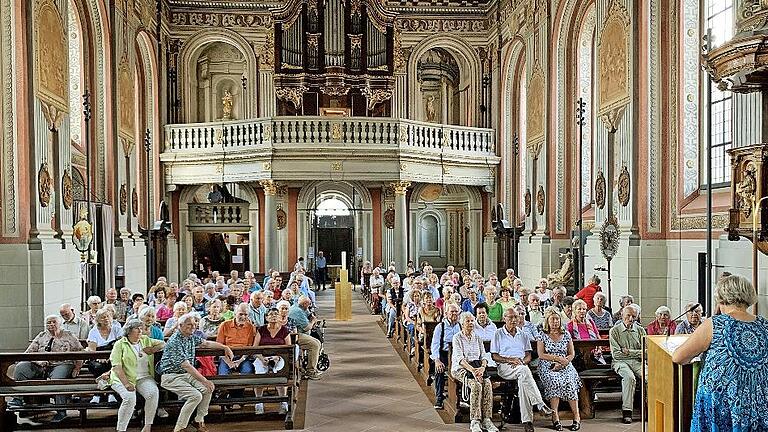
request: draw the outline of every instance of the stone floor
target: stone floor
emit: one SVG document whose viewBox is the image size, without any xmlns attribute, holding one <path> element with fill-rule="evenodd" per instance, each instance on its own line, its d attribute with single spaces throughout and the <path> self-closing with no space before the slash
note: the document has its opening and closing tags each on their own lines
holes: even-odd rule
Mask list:
<svg viewBox="0 0 768 432">
<path fill-rule="evenodd" d="M 319 381 L 309 381 L 304 431 L 321 432 L 468 431 L 468 424 L 445 424 L 431 405 L 429 400 L 390 343 L 384 336 L 375 316 L 371 316 L 362 300 L 353 293 L 353 320 L 345 322 L 333 320 L 334 302 L 333 290 L 319 292 L 317 296 L 321 315 L 328 319 L 327 325 L 325 350 L 331 358 L 331 367 Z M 642 429 L 639 422 L 627 427 L 618 422 L 619 410 L 608 410 L 598 411 L 598 418 L 584 422 L 581 430 L 589 432 L 629 431 L 638 432 Z M 280 421 L 249 421 L 208 424 L 211 432 L 231 432 L 263 430 L 282 430 Z M 536 423 L 537 430 L 550 430 L 543 419 Z M 152 429 L 161 432 L 172 431 L 172 426 L 162 425 Z M 508 431 L 523 430 L 519 425 L 506 425 L 503 430 Z M 89 428 L 88 431 L 109 431 L 113 428 Z M 58 428 L 57 431 L 75 431 L 79 429 Z"/>
</svg>

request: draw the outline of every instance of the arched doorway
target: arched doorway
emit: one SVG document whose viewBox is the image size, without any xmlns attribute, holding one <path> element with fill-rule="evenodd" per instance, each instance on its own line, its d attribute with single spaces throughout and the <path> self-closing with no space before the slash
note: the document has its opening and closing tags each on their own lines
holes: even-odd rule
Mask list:
<svg viewBox="0 0 768 432">
<path fill-rule="evenodd" d="M 298 202 L 298 235 L 298 256 L 307 256 L 310 268 L 314 268 L 314 257 L 318 251 L 323 251 L 329 267 L 329 277 L 333 276 L 341 265 L 342 252 L 346 253 L 346 264 L 352 278 L 364 260 L 370 260 L 372 256 L 372 211 L 370 194 L 366 187 L 356 182 L 316 182 L 305 186 L 300 192 Z"/>
</svg>

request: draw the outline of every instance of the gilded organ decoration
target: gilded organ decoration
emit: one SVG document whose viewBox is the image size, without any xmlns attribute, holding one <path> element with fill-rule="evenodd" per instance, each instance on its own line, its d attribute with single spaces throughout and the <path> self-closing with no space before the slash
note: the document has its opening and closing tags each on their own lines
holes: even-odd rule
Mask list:
<svg viewBox="0 0 768 432">
<path fill-rule="evenodd" d="M 134 135 L 135 131 L 135 83 L 133 74 L 127 57 L 124 57 L 118 68 L 118 102 L 119 124 L 119 131 L 126 136 L 130 137 Z"/>
<path fill-rule="evenodd" d="M 39 98 L 56 107 L 57 111 L 68 112 L 69 108 L 68 93 L 68 40 L 63 19 L 53 1 L 45 0 L 39 4 L 35 23 L 36 38 L 35 43 L 35 59 L 37 86 L 37 94 Z"/>
<path fill-rule="evenodd" d="M 599 209 L 603 209 L 605 205 L 606 201 L 606 180 L 604 174 L 602 170 L 597 172 L 597 177 L 595 183 L 595 203 Z"/>
<path fill-rule="evenodd" d="M 527 145 L 529 153 L 534 160 L 538 158 L 543 142 L 544 138 L 546 115 L 545 111 L 546 107 L 545 99 L 546 93 L 546 81 L 540 64 L 536 62 L 533 69 L 527 90 L 527 108 L 528 112 L 527 119 Z"/>
<path fill-rule="evenodd" d="M 630 183 L 630 176 L 626 165 L 624 165 L 618 178 L 618 183 L 617 185 L 618 189 L 617 193 L 620 204 L 625 207 L 627 206 L 629 201 L 631 184 Z"/>
<path fill-rule="evenodd" d="M 309 89 L 303 85 L 298 87 L 280 87 L 276 89 L 276 95 L 278 99 L 285 100 L 291 102 L 297 110 L 302 106 L 303 102 L 303 97 L 304 93 Z"/>
<path fill-rule="evenodd" d="M 392 91 L 387 89 L 372 89 L 369 87 L 364 87 L 361 92 L 363 96 L 367 99 L 367 106 L 369 110 L 373 110 L 376 105 L 383 102 L 391 99 L 392 95 Z"/>
<path fill-rule="evenodd" d="M 52 178 L 50 174 L 49 167 L 47 162 L 43 162 L 40 167 L 38 173 L 38 196 L 41 207 L 47 207 L 50 203 L 52 193 L 52 189 L 53 183 Z"/>
<path fill-rule="evenodd" d="M 62 178 L 62 202 L 64 209 L 69 210 L 72 206 L 74 197 L 73 192 L 73 186 L 72 179 L 69 173 L 69 169 L 65 169 Z"/>
<path fill-rule="evenodd" d="M 755 201 L 755 193 L 757 188 L 757 184 L 755 176 L 756 170 L 754 163 L 748 162 L 742 174 L 742 180 L 736 184 L 736 194 L 738 198 L 738 207 L 744 215 L 744 217 L 749 217 L 753 209 Z"/>
<path fill-rule="evenodd" d="M 624 107 L 629 103 L 631 90 L 630 83 L 630 18 L 628 13 L 618 0 L 614 0 L 610 7 L 600 33 L 597 52 L 597 62 L 599 81 L 598 94 L 599 114 L 609 125 L 609 129 L 615 129 Z"/>
<path fill-rule="evenodd" d="M 274 69 L 274 36 L 272 33 L 268 33 L 266 37 L 265 43 L 258 48 L 256 53 L 259 59 L 260 67 L 265 69 L 270 70 Z"/>
</svg>

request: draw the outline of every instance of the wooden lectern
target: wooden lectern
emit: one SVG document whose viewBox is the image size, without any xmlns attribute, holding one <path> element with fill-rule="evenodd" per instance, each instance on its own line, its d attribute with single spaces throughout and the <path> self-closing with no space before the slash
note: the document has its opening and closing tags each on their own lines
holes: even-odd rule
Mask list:
<svg viewBox="0 0 768 432">
<path fill-rule="evenodd" d="M 690 430 L 695 394 L 696 380 L 698 376 L 698 363 L 686 365 L 678 365 L 672 362 L 672 353 L 690 336 L 684 335 L 667 336 L 650 336 L 646 337 L 647 359 L 647 412 L 648 431 L 659 432 L 682 432 Z"/>
<path fill-rule="evenodd" d="M 335 320 L 351 320 L 352 316 L 351 293 L 352 284 L 348 281 L 348 270 L 343 267 L 340 271 L 339 282 L 335 282 Z"/>
</svg>

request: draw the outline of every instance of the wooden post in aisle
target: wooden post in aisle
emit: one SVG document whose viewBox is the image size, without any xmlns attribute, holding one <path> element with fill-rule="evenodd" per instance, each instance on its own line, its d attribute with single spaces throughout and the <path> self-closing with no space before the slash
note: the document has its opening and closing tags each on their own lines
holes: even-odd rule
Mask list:
<svg viewBox="0 0 768 432">
<path fill-rule="evenodd" d="M 341 254 L 341 268 L 339 272 L 339 282 L 335 282 L 335 319 L 347 321 L 351 320 L 352 314 L 351 296 L 352 286 L 349 280 L 346 257 L 346 252 L 342 251 Z"/>
</svg>

